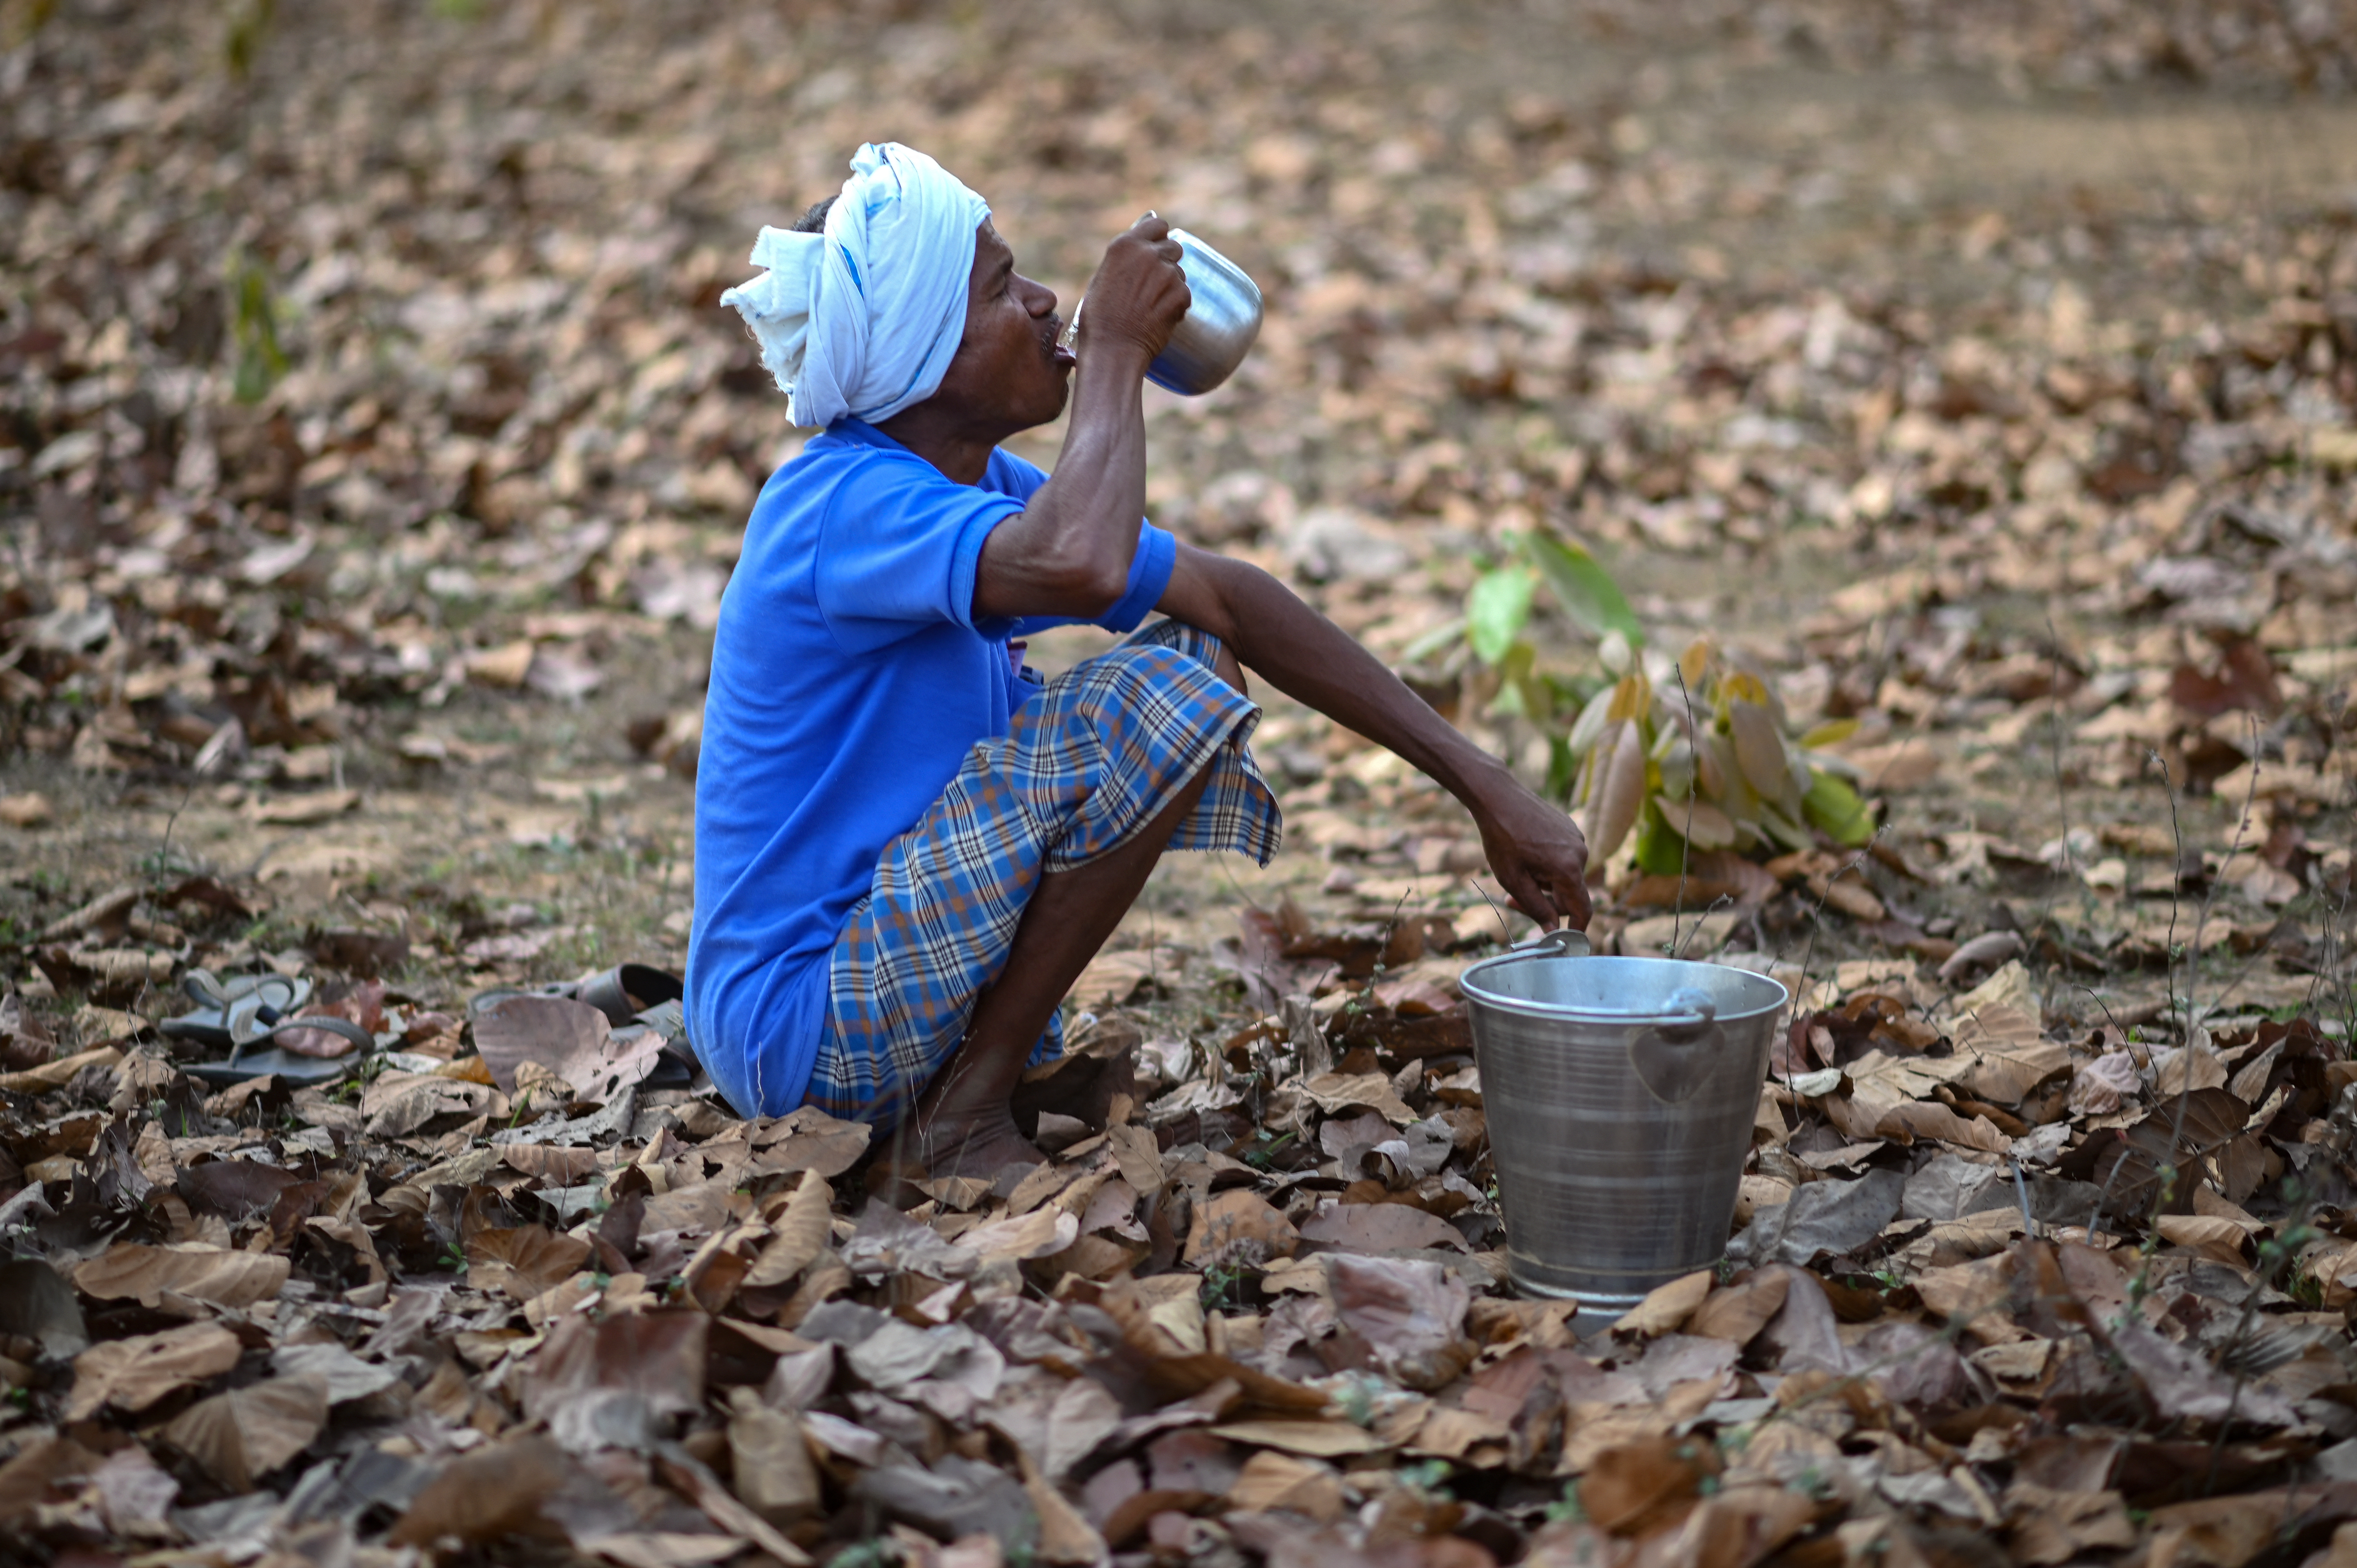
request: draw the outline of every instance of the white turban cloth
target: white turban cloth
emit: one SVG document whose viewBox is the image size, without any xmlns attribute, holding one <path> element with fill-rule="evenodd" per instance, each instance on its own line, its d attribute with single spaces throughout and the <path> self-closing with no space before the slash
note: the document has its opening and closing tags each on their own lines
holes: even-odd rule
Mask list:
<svg viewBox="0 0 2357 1568">
<path fill-rule="evenodd" d="M 934 394 L 962 339 L 978 226 L 990 212 L 987 203 L 929 156 L 897 143 L 862 145 L 820 234 L 763 227 L 749 260 L 768 272 L 724 293 L 719 303 L 737 309 L 759 343 L 761 360 L 790 400 L 789 416 L 796 425 L 823 427 L 846 415 L 878 423 Z"/>
</svg>

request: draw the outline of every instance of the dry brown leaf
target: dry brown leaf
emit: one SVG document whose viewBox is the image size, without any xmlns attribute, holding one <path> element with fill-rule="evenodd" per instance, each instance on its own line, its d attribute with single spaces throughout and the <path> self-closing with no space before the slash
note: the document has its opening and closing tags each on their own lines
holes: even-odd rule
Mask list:
<svg viewBox="0 0 2357 1568">
<path fill-rule="evenodd" d="M 638 1530 L 626 1533 L 580 1533 L 572 1538 L 576 1549 L 627 1568 L 702 1568 L 741 1553 L 746 1542 L 731 1534 Z"/>
<path fill-rule="evenodd" d="M 1659 1435 L 1605 1449 L 1589 1461 L 1580 1481 L 1580 1498 L 1589 1519 L 1602 1530 L 1624 1536 L 1640 1536 L 1678 1518 L 1698 1494 L 1703 1479 L 1717 1470 L 1710 1447 Z"/>
<path fill-rule="evenodd" d="M 374 1137 L 403 1137 L 420 1130 L 437 1116 L 485 1114 L 508 1104 L 495 1089 L 432 1072 L 414 1073 L 389 1070 L 379 1076 L 363 1092 L 360 1106 L 367 1133 Z"/>
<path fill-rule="evenodd" d="M 1477 1348 L 1462 1330 L 1471 1292 L 1463 1281 L 1435 1262 L 1375 1259 L 1338 1253 L 1329 1260 L 1328 1272 L 1334 1310 L 1344 1325 L 1366 1343 L 1379 1369 L 1404 1387 L 1432 1391 L 1450 1383 L 1469 1364 Z"/>
<path fill-rule="evenodd" d="M 1127 1123 L 1108 1128 L 1106 1137 L 1118 1163 L 1124 1179 L 1138 1195 L 1158 1192 L 1167 1178 L 1159 1147 L 1151 1131 Z"/>
<path fill-rule="evenodd" d="M 1339 1519 L 1346 1504 L 1340 1477 L 1330 1466 L 1265 1448 L 1251 1455 L 1226 1493 L 1229 1508 L 1247 1511 L 1286 1510 L 1325 1524 Z"/>
<path fill-rule="evenodd" d="M 2031 1337 L 2028 1331 L 2014 1324 L 2005 1310 L 2012 1291 L 2013 1262 L 2011 1254 L 2002 1254 L 1967 1263 L 1923 1271 L 1912 1283 L 1926 1309 L 1943 1319 L 1964 1322 L 1984 1344 L 1996 1344 Z"/>
<path fill-rule="evenodd" d="M 1039 1537 L 1033 1551 L 1039 1561 L 1071 1568 L 1104 1563 L 1109 1555 L 1106 1541 L 1033 1465 L 1028 1455 L 1021 1455 L 1025 1491 L 1039 1526 Z"/>
<path fill-rule="evenodd" d="M 38 1094 L 64 1086 L 85 1070 L 94 1068 L 111 1068 L 124 1061 L 124 1051 L 117 1046 L 102 1046 L 22 1070 L 0 1074 L 0 1091 Z"/>
<path fill-rule="evenodd" d="M 744 1288 L 768 1288 L 784 1284 L 801 1273 L 831 1241 L 832 1187 L 814 1171 L 806 1171 L 786 1203 L 771 1222 L 772 1233 L 741 1283 Z"/>
<path fill-rule="evenodd" d="M 1784 1304 L 1791 1278 L 1780 1269 L 1760 1270 L 1727 1287 L 1713 1292 L 1684 1325 L 1686 1332 L 1697 1337 L 1723 1340 L 1739 1346 L 1748 1344 Z"/>
<path fill-rule="evenodd" d="M 958 1237 L 958 1247 L 985 1259 L 1026 1260 L 1058 1253 L 1072 1244 L 1080 1230 L 1078 1217 L 1062 1208 L 1048 1205 L 1024 1215 L 975 1227 Z"/>
<path fill-rule="evenodd" d="M 1828 906 L 1861 922 L 1878 922 L 1887 918 L 1888 910 L 1882 900 L 1868 886 L 1854 875 L 1824 879 L 1812 878 L 1811 885 Z"/>
<path fill-rule="evenodd" d="M 2184 1247 L 2233 1268 L 2245 1268 L 2250 1261 L 2244 1254 L 2249 1233 L 2246 1227 L 2224 1217 L 2165 1214 L 2155 1218 L 2154 1226 L 2163 1240 L 2175 1246 Z"/>
<path fill-rule="evenodd" d="M 1084 967 L 1066 999 L 1082 1011 L 1100 1012 L 1130 1001 L 1159 972 L 1168 972 L 1168 962 L 1157 964 L 1151 952 L 1125 951 L 1101 953 Z"/>
<path fill-rule="evenodd" d="M 2263 1384 L 2244 1386 L 2241 1380 L 2214 1367 L 2198 1349 L 2173 1343 L 2138 1323 L 2109 1325 L 2106 1333 L 2111 1348 L 2124 1359 L 2164 1419 L 2217 1422 L 2230 1418 L 2262 1426 L 2286 1427 L 2298 1423 L 2298 1415 L 2286 1397 Z"/>
<path fill-rule="evenodd" d="M 327 1388 L 315 1378 L 284 1377 L 217 1394 L 190 1406 L 164 1429 L 163 1437 L 189 1456 L 231 1493 L 252 1491 L 257 1479 L 284 1465 L 307 1447 L 326 1424 L 329 1405 Z"/>
<path fill-rule="evenodd" d="M 1299 1244 L 1300 1234 L 1286 1218 L 1248 1188 L 1231 1188 L 1196 1206 L 1184 1256 L 1190 1266 L 1243 1263 L 1255 1266 L 1276 1258 L 1290 1257 Z"/>
<path fill-rule="evenodd" d="M 576 1314 L 558 1318 L 531 1364 L 522 1399 L 528 1419 L 547 1422 L 552 1434 L 564 1447 L 581 1452 L 614 1445 L 643 1446 L 672 1416 L 696 1409 L 702 1403 L 709 1319 L 700 1309 L 616 1313 L 594 1323 Z"/>
<path fill-rule="evenodd" d="M 2040 1015 L 2037 984 L 2018 958 L 2009 961 L 1971 990 L 1949 1001 L 1941 1010 L 1943 1016 L 1961 1019 L 1984 1011 L 2000 1007 L 2034 1016 Z"/>
<path fill-rule="evenodd" d="M 519 995 L 509 997 L 473 1020 L 473 1034 L 478 1049 L 499 1088 L 511 1093 L 519 1087 L 518 1071 L 529 1062 L 552 1071 L 581 1099 L 603 1105 L 622 1089 L 640 1082 L 653 1070 L 662 1047 L 662 1036 L 651 1031 L 620 1040 L 614 1038 L 607 1016 L 597 1008 L 570 998 Z"/>
<path fill-rule="evenodd" d="M 756 1124 L 749 1140 L 755 1150 L 754 1167 L 770 1173 L 812 1171 L 830 1180 L 845 1172 L 866 1153 L 873 1130 L 865 1123 L 834 1118 L 814 1107 L 803 1106 L 782 1117 Z"/>
<path fill-rule="evenodd" d="M 2016 1559 L 2026 1563 L 2050 1566 L 2080 1559 L 2090 1551 L 2124 1549 L 2135 1544 L 2137 1533 L 2118 1491 L 2063 1491 L 2017 1479 L 2005 1490 L 2004 1504 Z"/>
<path fill-rule="evenodd" d="M 549 1437 L 533 1433 L 458 1455 L 442 1467 L 409 1504 L 386 1539 L 393 1547 L 429 1547 L 445 1537 L 477 1545 L 511 1535 L 561 1538 L 562 1532 L 541 1514 L 542 1505 L 556 1495 L 573 1472 L 573 1463 Z"/>
<path fill-rule="evenodd" d="M 1465 1463 L 1477 1450 L 1488 1448 L 1501 1457 L 1513 1452 L 1514 1431 L 1506 1422 L 1469 1410 L 1436 1404 L 1417 1429 L 1406 1453 Z"/>
<path fill-rule="evenodd" d="M 1681 1328 L 1710 1293 L 1715 1275 L 1713 1271 L 1702 1269 L 1656 1288 L 1612 1326 L 1616 1334 L 1652 1338 Z"/>
<path fill-rule="evenodd" d="M 68 1421 L 84 1420 L 107 1404 L 131 1413 L 145 1409 L 166 1395 L 236 1367 L 243 1349 L 236 1336 L 216 1323 L 194 1323 L 165 1332 L 96 1344 L 75 1359 L 73 1389 L 67 1409 Z"/>
<path fill-rule="evenodd" d="M 513 1228 L 479 1230 L 466 1242 L 469 1284 L 481 1291 L 501 1291 L 518 1302 L 527 1302 L 542 1295 L 588 1265 L 595 1252 L 585 1238 L 553 1232 L 545 1226 L 532 1224 Z"/>
<path fill-rule="evenodd" d="M 247 814 L 254 822 L 274 825 L 311 825 L 330 821 L 353 810 L 360 802 L 359 791 L 348 788 L 256 800 L 248 807 Z"/>
<path fill-rule="evenodd" d="M 2202 1563 L 2213 1568 L 2240 1568 L 2276 1543 L 2285 1526 L 2287 1499 L 2278 1494 L 2263 1493 L 2240 1496 L 2216 1497 L 2168 1505 L 2153 1510 L 2151 1520 L 2154 1560 L 2160 1562 Z"/>
<path fill-rule="evenodd" d="M 2160 1061 L 2154 1077 L 2154 1093 L 2157 1101 L 2176 1098 L 2187 1092 L 2225 1088 L 2229 1076 L 2226 1067 L 2211 1046 L 2198 1042 L 2189 1049 L 2174 1051 Z"/>
<path fill-rule="evenodd" d="M 1941 1058 L 1915 1056 L 1893 1057 L 1877 1049 L 1843 1067 L 1842 1070 L 1852 1085 L 1851 1101 L 1869 1122 L 1865 1136 L 1875 1136 L 1871 1127 L 1890 1107 L 1911 1101 L 1928 1101 L 1938 1085 L 1955 1081 L 1974 1070 L 1974 1059 L 1960 1056 Z"/>
<path fill-rule="evenodd" d="M 267 1213 L 285 1191 L 305 1179 L 298 1172 L 251 1159 L 213 1160 L 178 1170 L 174 1186 L 194 1211 L 240 1220 L 257 1213 Z"/>
<path fill-rule="evenodd" d="M 1975 1059 L 1972 1070 L 1957 1081 L 1979 1098 L 2002 1106 L 2017 1106 L 2031 1089 L 2072 1067 L 2072 1058 L 2065 1047 L 2041 1039 L 2037 1015 L 2007 1005 L 1982 1007 L 1960 1019 L 1953 1032 L 1954 1053 Z"/>
<path fill-rule="evenodd" d="M 1910 738 L 1846 752 L 1846 758 L 1861 771 L 1861 787 L 1866 793 L 1897 793 L 1917 789 L 1940 774 L 1941 757 L 1929 740 Z"/>
<path fill-rule="evenodd" d="M 177 1243 L 156 1246 L 122 1241 L 74 1271 L 74 1284 L 86 1294 L 100 1299 L 135 1299 L 144 1306 L 156 1307 L 167 1294 L 200 1301 L 238 1311 L 276 1295 L 288 1279 L 291 1266 L 285 1255 L 251 1252 L 198 1243 Z"/>
<path fill-rule="evenodd" d="M 1928 1101 L 1898 1104 L 1886 1111 L 1875 1126 L 1875 1135 L 1905 1144 L 1918 1138 L 1927 1138 L 1994 1154 L 2005 1154 L 2011 1149 L 2013 1141 L 1985 1118 L 1963 1116 L 1946 1105 Z"/>
<path fill-rule="evenodd" d="M 1324 1244 L 1338 1251 L 1369 1255 L 1441 1249 L 1469 1252 L 1462 1232 L 1442 1218 L 1405 1204 L 1357 1204 L 1326 1203 L 1299 1225 L 1302 1240 Z"/>
<path fill-rule="evenodd" d="M 1397 1126 L 1405 1126 L 1416 1119 L 1414 1112 L 1400 1099 L 1390 1079 L 1380 1073 L 1351 1075 L 1329 1073 L 1300 1080 L 1295 1087 L 1321 1110 L 1330 1114 L 1356 1109 L 1372 1110 Z"/>
<path fill-rule="evenodd" d="M 1312 1457 L 1329 1458 L 1380 1452 L 1391 1446 L 1373 1432 L 1346 1422 L 1273 1419 L 1256 1419 L 1216 1424 L 1209 1429 L 1212 1435 L 1232 1441 Z"/>
<path fill-rule="evenodd" d="M 666 1448 L 658 1457 L 658 1470 L 673 1487 L 692 1500 L 728 1538 L 749 1541 L 773 1559 L 792 1568 L 809 1568 L 810 1556 L 725 1488 L 718 1479 L 699 1461 L 681 1448 Z"/>
<path fill-rule="evenodd" d="M 54 808 L 48 797 L 38 791 L 17 791 L 0 796 L 0 822 L 19 829 L 37 828 L 48 822 L 54 814 Z"/>
<path fill-rule="evenodd" d="M 1589 843 L 1591 859 L 1598 865 L 1618 849 L 1643 808 L 1646 758 L 1636 721 L 1624 719 L 1598 746 L 1594 761 L 1596 782 L 1581 825 Z"/>
<path fill-rule="evenodd" d="M 535 649 L 531 639 L 521 639 L 468 655 L 465 663 L 468 677 L 477 683 L 499 689 L 518 689 L 522 686 L 533 664 Z"/>
<path fill-rule="evenodd" d="M 594 1149 L 541 1144 L 508 1144 L 497 1145 L 501 1162 L 511 1169 L 538 1179 L 550 1187 L 564 1187 L 583 1181 L 597 1169 L 597 1155 Z"/>
</svg>

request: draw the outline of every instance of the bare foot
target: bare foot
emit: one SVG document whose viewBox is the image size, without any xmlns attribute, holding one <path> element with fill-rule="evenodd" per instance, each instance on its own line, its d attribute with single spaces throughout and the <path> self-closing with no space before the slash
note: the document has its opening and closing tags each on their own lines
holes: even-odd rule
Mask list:
<svg viewBox="0 0 2357 1568">
<path fill-rule="evenodd" d="M 994 1178 L 1009 1165 L 1034 1165 L 1046 1163 L 1046 1156 L 1018 1133 L 1008 1107 L 1002 1102 L 990 1112 L 963 1114 L 961 1108 L 947 1104 L 921 1108 L 912 1124 L 915 1152 L 927 1172 L 935 1178 L 952 1176 Z"/>
</svg>

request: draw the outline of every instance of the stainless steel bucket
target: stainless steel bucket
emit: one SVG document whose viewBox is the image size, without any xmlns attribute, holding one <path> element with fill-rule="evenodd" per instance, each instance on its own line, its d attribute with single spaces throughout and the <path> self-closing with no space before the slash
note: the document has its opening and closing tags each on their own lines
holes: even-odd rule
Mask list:
<svg viewBox="0 0 2357 1568">
<path fill-rule="evenodd" d="M 1460 977 L 1479 1058 L 1487 1125 L 1507 1231 L 1509 1276 L 1523 1293 L 1579 1301 L 1583 1317 L 1615 1318 L 1660 1284 L 1715 1262 L 1726 1245 L 1784 987 L 1764 976 L 1727 967 L 1673 960 L 1589 956 L 1586 938 L 1566 930 L 1470 966 Z"/>
</svg>

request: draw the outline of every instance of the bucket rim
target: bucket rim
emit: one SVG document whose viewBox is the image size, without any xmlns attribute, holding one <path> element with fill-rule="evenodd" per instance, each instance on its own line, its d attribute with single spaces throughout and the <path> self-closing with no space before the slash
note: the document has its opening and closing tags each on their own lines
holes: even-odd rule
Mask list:
<svg viewBox="0 0 2357 1568">
<path fill-rule="evenodd" d="M 1792 992 L 1780 982 L 1756 972 L 1695 960 L 1641 957 L 1631 955 L 1564 955 L 1526 951 L 1509 951 L 1471 964 L 1459 975 L 1458 987 L 1469 1001 L 1482 1007 L 1534 1017 L 1628 1026 L 1643 1021 L 1647 1015 L 1623 1010 L 1542 1002 L 1502 994 L 1478 983 L 1485 971 L 1516 963 L 1537 961 L 1589 964 L 1671 964 L 1723 970 L 1766 984 L 1773 993 L 1758 1005 L 1720 1012 L 1715 1015 L 1721 1025 L 1746 1022 L 1780 1011 L 1791 1002 Z"/>
</svg>

